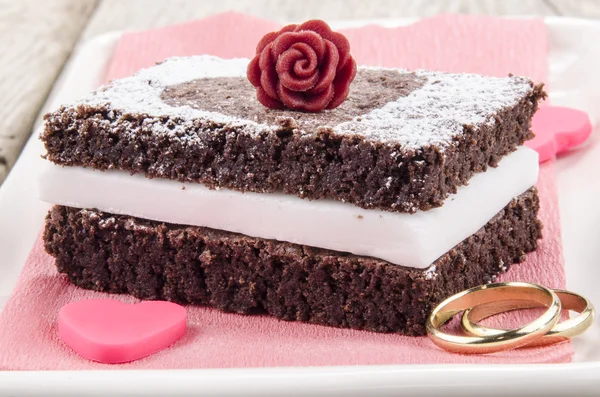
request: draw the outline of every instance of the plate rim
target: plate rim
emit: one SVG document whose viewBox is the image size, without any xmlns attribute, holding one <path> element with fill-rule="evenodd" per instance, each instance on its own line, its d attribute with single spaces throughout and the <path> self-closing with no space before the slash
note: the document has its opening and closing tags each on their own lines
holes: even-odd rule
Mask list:
<svg viewBox="0 0 600 397">
<path fill-rule="evenodd" d="M 161 382 L 169 387 L 169 394 L 176 395 L 201 392 L 218 393 L 247 392 L 257 379 L 263 381 L 261 393 L 277 393 L 294 384 L 300 388 L 296 391 L 309 392 L 339 391 L 346 388 L 352 379 L 360 383 L 360 389 L 378 389 L 397 392 L 405 390 L 420 394 L 431 390 L 429 386 L 437 387 L 462 384 L 458 394 L 451 390 L 449 395 L 464 395 L 464 391 L 470 390 L 469 381 L 474 374 L 478 384 L 487 386 L 502 385 L 506 393 L 514 386 L 518 388 L 518 392 L 536 393 L 542 390 L 532 386 L 535 379 L 546 382 L 544 389 L 557 394 L 567 392 L 572 393 L 575 389 L 564 381 L 571 376 L 579 381 L 577 389 L 583 393 L 594 390 L 600 383 L 597 375 L 600 368 L 600 361 L 557 364 L 466 364 L 372 365 L 312 367 L 273 367 L 171 370 L 113 370 L 75 371 L 71 370 L 55 371 L 0 371 L 0 391 L 33 393 L 40 392 L 44 395 L 64 395 L 66 385 L 70 394 L 92 391 L 98 385 L 108 386 L 106 381 L 109 375 L 119 387 L 113 390 L 120 393 L 128 391 L 137 393 L 146 391 L 151 394 L 162 393 Z M 571 26 L 590 25 L 600 26 L 600 21 L 593 21 L 576 18 L 545 17 L 545 23 Z M 372 23 L 405 25 L 419 19 L 413 18 L 361 20 L 350 21 L 354 27 Z M 116 43 L 123 31 L 106 33 L 89 39 L 81 44 L 81 48 L 110 40 Z M 4 192 L 15 184 L 14 168 L 25 166 L 21 155 L 0 189 L 0 203 Z M 37 129 L 29 139 L 22 153 L 27 149 L 32 150 L 37 136 Z M 44 385 L 43 390 L 37 390 L 31 383 L 34 378 Z M 435 382 L 423 383 L 426 378 L 433 375 L 437 377 Z M 50 95 L 49 102 L 56 99 L 56 95 Z M 478 390 L 479 395 L 486 395 L 484 391 Z M 559 376 L 548 376 L 556 372 Z M 102 395 L 108 391 L 102 388 Z M 312 383 L 304 385 L 309 379 Z M 335 27 L 335 20 L 330 23 Z"/>
</svg>

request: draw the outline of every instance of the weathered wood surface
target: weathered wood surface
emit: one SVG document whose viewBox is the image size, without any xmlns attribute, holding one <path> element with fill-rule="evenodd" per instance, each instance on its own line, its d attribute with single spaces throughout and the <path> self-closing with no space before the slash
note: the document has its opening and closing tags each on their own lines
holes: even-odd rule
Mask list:
<svg viewBox="0 0 600 397">
<path fill-rule="evenodd" d="M 14 1 L 0 0 L 0 183 L 4 178 L 15 161 L 32 127 L 33 122 L 52 85 L 95 8 L 96 2 L 84 0 L 55 0 L 51 1 L 25 0 Z"/>
<path fill-rule="evenodd" d="M 303 20 L 313 18 L 328 19 L 359 19 L 405 17 L 420 17 L 443 13 L 460 13 L 506 15 L 528 14 L 533 15 L 555 15 L 553 8 L 541 0 L 217 0 L 173 0 L 169 1 L 157 0 L 103 0 L 92 17 L 85 32 L 86 38 L 110 31 L 128 29 L 143 29 L 171 24 L 230 10 L 235 10 L 266 18 L 277 20 L 282 22 Z"/>
</svg>

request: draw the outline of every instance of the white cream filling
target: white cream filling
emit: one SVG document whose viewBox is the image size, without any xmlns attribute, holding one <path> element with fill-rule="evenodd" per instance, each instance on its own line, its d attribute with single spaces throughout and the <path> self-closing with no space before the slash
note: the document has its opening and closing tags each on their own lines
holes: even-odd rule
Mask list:
<svg viewBox="0 0 600 397">
<path fill-rule="evenodd" d="M 411 214 L 362 209 L 351 204 L 328 200 L 309 200 L 277 193 L 270 194 L 232 191 L 227 189 L 211 190 L 201 184 L 147 178 L 142 175 L 133 175 L 120 171 L 100 171 L 77 167 L 60 167 L 47 161 L 39 179 L 39 193 L 42 201 L 79 208 L 94 208 L 107 212 L 184 225 L 204 226 L 269 239 L 273 239 L 384 259 L 394 264 L 418 268 L 427 268 L 432 262 L 478 230 L 513 199 L 535 184 L 538 176 L 538 156 L 535 151 L 522 147 L 513 153 L 504 157 L 497 168 L 491 168 L 472 177 L 468 185 L 459 188 L 457 193 L 449 197 L 442 207 Z"/>
</svg>

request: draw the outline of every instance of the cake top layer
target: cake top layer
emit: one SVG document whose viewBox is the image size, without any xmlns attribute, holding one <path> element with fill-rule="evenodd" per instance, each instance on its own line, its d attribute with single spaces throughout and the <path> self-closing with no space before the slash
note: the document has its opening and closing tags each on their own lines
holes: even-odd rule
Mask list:
<svg viewBox="0 0 600 397">
<path fill-rule="evenodd" d="M 359 135 L 370 141 L 399 144 L 406 149 L 417 149 L 428 146 L 436 146 L 442 149 L 452 144 L 453 139 L 464 132 L 464 126 L 495 125 L 495 114 L 503 109 L 514 106 L 535 87 L 529 79 L 513 76 L 501 78 L 467 74 L 456 74 L 418 70 L 413 72 L 400 69 L 360 68 L 348 98 L 340 107 L 314 114 L 264 108 L 256 99 L 254 89 L 245 78 L 248 59 L 224 59 L 204 55 L 184 58 L 171 58 L 156 66 L 142 70 L 133 76 L 114 81 L 82 99 L 76 105 L 102 106 L 120 114 L 143 114 L 157 119 L 152 128 L 154 133 L 171 135 L 179 138 L 194 139 L 187 130 L 186 121 L 201 119 L 213 123 L 229 125 L 244 133 L 256 134 L 281 130 L 283 126 L 296 128 L 304 134 L 313 134 L 325 128 L 336 134 Z M 165 117 L 184 121 L 168 128 L 159 119 Z"/>
</svg>

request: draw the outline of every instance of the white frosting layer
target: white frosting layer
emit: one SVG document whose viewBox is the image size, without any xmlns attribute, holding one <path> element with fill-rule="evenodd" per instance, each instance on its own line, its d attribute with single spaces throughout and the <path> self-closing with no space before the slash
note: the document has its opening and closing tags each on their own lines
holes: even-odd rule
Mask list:
<svg viewBox="0 0 600 397">
<path fill-rule="evenodd" d="M 416 75 L 425 79 L 423 87 L 366 114 L 357 116 L 354 120 L 331 126 L 337 134 L 361 135 L 368 140 L 398 143 L 408 149 L 417 149 L 430 145 L 437 145 L 442 149 L 453 144 L 453 138 L 462 134 L 466 125 L 495 125 L 497 112 L 515 105 L 534 88 L 529 79 L 515 76 L 502 78 L 468 74 L 447 73 L 417 70 Z M 133 76 L 117 80 L 85 97 L 76 104 L 87 104 L 97 106 L 105 106 L 120 113 L 139 113 L 157 117 L 180 118 L 184 121 L 171 128 L 166 128 L 161 122 L 153 121 L 152 132 L 158 135 L 166 135 L 173 139 L 182 139 L 189 143 L 194 141 L 193 119 L 201 119 L 231 125 L 248 134 L 277 130 L 281 126 L 263 124 L 216 112 L 197 109 L 186 106 L 169 105 L 162 101 L 161 96 L 166 87 L 201 78 L 228 77 L 245 77 L 248 59 L 223 59 L 213 56 L 202 55 L 190 57 L 175 57 L 153 67 L 141 70 Z M 108 118 L 116 122 L 119 116 L 109 111 Z M 391 69 L 403 74 L 410 72 L 403 69 Z"/>
<path fill-rule="evenodd" d="M 395 264 L 423 269 L 457 244 L 477 231 L 514 198 L 536 184 L 538 172 L 538 156 L 535 151 L 522 147 L 515 152 L 503 158 L 498 167 L 472 177 L 468 186 L 460 187 L 457 193 L 447 199 L 442 207 L 413 214 L 361 209 L 351 204 L 327 200 L 312 201 L 285 194 L 264 194 L 226 190 L 211 190 L 200 184 L 146 178 L 140 174 L 132 176 L 122 171 L 99 171 L 76 167 L 61 167 L 47 162 L 39 180 L 40 198 L 50 203 L 82 208 L 96 208 L 103 211 L 178 224 L 202 226 L 242 233 L 246 235 L 296 243 L 380 258 Z"/>
</svg>

